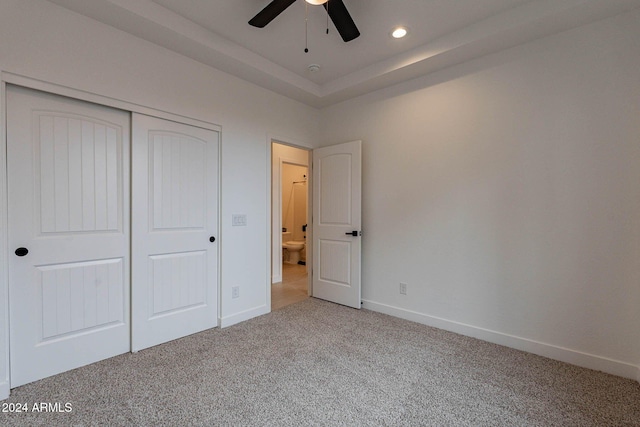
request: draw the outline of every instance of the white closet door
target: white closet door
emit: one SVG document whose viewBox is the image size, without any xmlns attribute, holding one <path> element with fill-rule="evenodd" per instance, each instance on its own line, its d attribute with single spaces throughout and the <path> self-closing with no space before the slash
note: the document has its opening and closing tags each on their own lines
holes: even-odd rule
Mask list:
<svg viewBox="0 0 640 427">
<path fill-rule="evenodd" d="M 217 326 L 217 244 L 216 239 L 218 219 L 218 132 L 134 113 L 133 118 L 132 184 L 133 198 L 132 237 L 132 323 L 132 350 L 136 351 Z"/>
<path fill-rule="evenodd" d="M 21 88 L 9 86 L 7 92 L 8 185 L 9 211 L 9 243 L 12 254 L 9 260 L 11 388 L 20 385 L 129 351 L 130 347 L 129 226 L 129 150 L 130 114 L 122 111 Z"/>
</svg>

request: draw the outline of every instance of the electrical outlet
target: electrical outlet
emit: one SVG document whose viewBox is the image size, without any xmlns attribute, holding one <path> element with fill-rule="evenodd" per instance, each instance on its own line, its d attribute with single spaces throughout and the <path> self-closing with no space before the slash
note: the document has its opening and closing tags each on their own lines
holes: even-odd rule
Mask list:
<svg viewBox="0 0 640 427">
<path fill-rule="evenodd" d="M 402 295 L 407 295 L 407 286 L 409 286 L 405 283 L 400 283 L 399 286 L 399 293 Z"/>
<path fill-rule="evenodd" d="M 240 290 L 239 286 L 235 286 L 233 287 L 232 288 L 232 298 L 239 298 L 240 294 Z"/>
</svg>

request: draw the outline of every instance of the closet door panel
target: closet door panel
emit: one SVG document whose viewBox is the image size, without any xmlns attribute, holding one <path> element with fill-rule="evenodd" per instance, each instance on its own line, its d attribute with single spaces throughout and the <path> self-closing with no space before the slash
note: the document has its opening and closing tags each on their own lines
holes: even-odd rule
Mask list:
<svg viewBox="0 0 640 427">
<path fill-rule="evenodd" d="M 119 110 L 22 88 L 7 86 L 7 131 L 9 222 L 9 242 L 11 250 L 17 252 L 9 259 L 11 388 L 20 385 L 129 351 L 130 347 L 129 220 L 129 154 L 130 114 Z"/>
</svg>

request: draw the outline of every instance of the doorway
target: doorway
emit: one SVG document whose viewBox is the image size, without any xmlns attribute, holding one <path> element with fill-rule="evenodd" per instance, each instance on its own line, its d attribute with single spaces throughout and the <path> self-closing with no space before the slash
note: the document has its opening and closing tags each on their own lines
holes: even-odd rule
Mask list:
<svg viewBox="0 0 640 427">
<path fill-rule="evenodd" d="M 273 141 L 272 146 L 272 264 L 271 287 L 271 309 L 275 310 L 307 298 L 310 294 L 308 267 L 311 251 L 310 205 L 309 201 L 310 191 L 309 161 L 310 151 Z"/>
</svg>

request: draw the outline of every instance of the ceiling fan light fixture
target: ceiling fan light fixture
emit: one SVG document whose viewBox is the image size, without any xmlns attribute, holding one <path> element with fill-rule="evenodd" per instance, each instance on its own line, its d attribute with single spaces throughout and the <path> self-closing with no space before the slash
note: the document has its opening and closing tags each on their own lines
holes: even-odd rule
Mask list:
<svg viewBox="0 0 640 427">
<path fill-rule="evenodd" d="M 405 37 L 408 33 L 408 29 L 405 27 L 400 26 L 395 28 L 394 28 L 391 33 L 391 37 L 398 39 Z"/>
<path fill-rule="evenodd" d="M 349 42 L 359 37 L 360 33 L 354 21 L 342 0 L 305 0 L 305 27 L 307 27 L 308 15 L 308 5 L 322 5 L 327 14 L 327 21 L 331 20 L 334 24 L 338 33 L 345 42 Z M 263 28 L 271 22 L 283 12 L 298 0 L 273 0 L 268 4 L 248 22 L 252 27 Z"/>
</svg>

